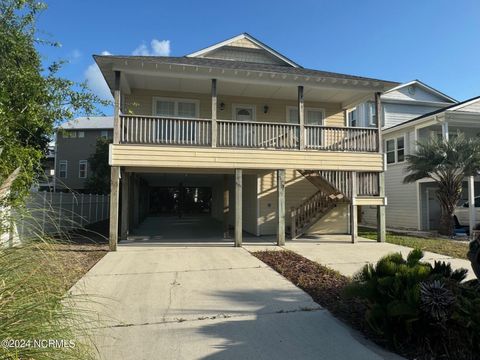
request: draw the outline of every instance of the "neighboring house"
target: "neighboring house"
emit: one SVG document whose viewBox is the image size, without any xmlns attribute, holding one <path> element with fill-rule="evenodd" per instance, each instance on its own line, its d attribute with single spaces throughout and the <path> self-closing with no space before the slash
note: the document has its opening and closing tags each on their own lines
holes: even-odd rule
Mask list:
<svg viewBox="0 0 480 360">
<path fill-rule="evenodd" d="M 418 80 L 414 80 L 400 85 L 381 94 L 383 118 L 382 128 L 386 129 L 425 114 L 445 107 L 456 103 L 456 100 Z M 375 103 L 371 101 L 367 101 L 351 109 L 347 112 L 348 122 L 349 126 L 368 127 L 376 127 L 376 120 Z"/>
<path fill-rule="evenodd" d="M 436 230 L 438 226 L 440 217 L 440 208 L 435 193 L 437 188 L 433 181 L 428 179 L 423 179 L 414 183 L 404 184 L 403 180 L 406 175 L 406 155 L 414 153 L 417 141 L 427 139 L 431 136 L 437 136 L 446 139 L 456 136 L 457 132 L 462 132 L 468 137 L 475 137 L 480 136 L 480 96 L 442 108 L 388 128 L 383 131 L 385 144 L 387 168 L 385 175 L 385 185 L 388 202 L 386 213 L 386 219 L 387 227 L 396 228 L 423 230 Z M 368 207 L 362 208 L 362 221 L 366 224 L 376 224 L 375 210 Z M 462 196 L 462 201 L 469 199 L 466 179 Z M 474 192 L 479 194 L 480 184 L 477 178 L 474 184 Z"/>
<path fill-rule="evenodd" d="M 110 151 L 110 163 L 112 167 L 111 245 L 114 249 L 118 238 L 124 239 L 141 225 L 143 219 L 157 209 L 158 189 L 174 185 L 211 188 L 211 216 L 235 228 L 235 245 L 241 245 L 242 230 L 258 236 L 276 234 L 280 245 L 285 239 L 285 226 L 293 237 L 306 233 L 352 233 L 352 240 L 356 237 L 357 206 L 366 204 L 378 207 L 381 231 L 385 200 L 377 185 L 384 166 L 377 129 L 347 127 L 346 111 L 368 99 L 376 100 L 381 107 L 379 94 L 399 85 L 394 82 L 304 68 L 248 34 L 242 34 L 183 57 L 137 56 L 93 56 L 115 97 L 114 142 Z M 161 235 L 161 229 L 151 230 L 152 235 Z M 119 221 L 121 225 L 120 237 L 117 232 Z"/>
<path fill-rule="evenodd" d="M 113 134 L 113 117 L 81 117 L 62 124 L 57 130 L 56 136 L 55 173 L 55 191 L 71 190 L 83 192 L 85 188 L 85 183 L 90 173 L 90 167 L 88 161 L 89 157 L 95 152 L 97 139 L 100 137 L 112 138 Z"/>
<path fill-rule="evenodd" d="M 43 173 L 38 176 L 38 181 L 35 185 L 32 190 L 45 191 L 53 191 L 55 179 L 54 180 L 55 170 L 55 144 L 53 140 L 48 146 L 46 154 L 41 164 Z"/>
</svg>

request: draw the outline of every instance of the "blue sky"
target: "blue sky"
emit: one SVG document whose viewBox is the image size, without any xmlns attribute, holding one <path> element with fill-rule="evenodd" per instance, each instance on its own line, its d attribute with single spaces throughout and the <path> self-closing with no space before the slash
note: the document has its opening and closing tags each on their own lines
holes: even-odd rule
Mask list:
<svg viewBox="0 0 480 360">
<path fill-rule="evenodd" d="M 480 94 L 480 0 L 411 0 L 395 1 L 391 0 L 287 1 L 282 0 L 270 1 L 217 1 L 201 0 L 153 1 L 47 0 L 48 8 L 40 17 L 38 27 L 44 32 L 41 37 L 58 41 L 63 45 L 60 49 L 40 47 L 46 62 L 62 58 L 71 61 L 65 67 L 62 75 L 76 81 L 87 80 L 98 94 L 105 94 L 104 86 L 90 55 L 104 52 L 126 55 L 134 53 L 182 56 L 243 32 L 247 32 L 304 67 L 403 82 L 417 78 L 460 101 Z M 106 114 L 112 114 L 112 108 L 104 108 Z"/>
</svg>

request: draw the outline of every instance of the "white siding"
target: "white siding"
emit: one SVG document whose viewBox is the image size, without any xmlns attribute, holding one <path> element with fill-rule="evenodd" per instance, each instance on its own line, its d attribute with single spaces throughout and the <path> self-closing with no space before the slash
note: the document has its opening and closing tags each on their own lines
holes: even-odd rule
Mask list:
<svg viewBox="0 0 480 360">
<path fill-rule="evenodd" d="M 407 229 L 417 229 L 418 225 L 417 192 L 417 183 L 403 184 L 403 180 L 406 174 L 404 170 L 406 165 L 404 164 L 396 164 L 394 165 L 389 165 L 385 174 L 385 182 L 386 194 L 388 203 L 386 207 L 386 223 L 388 228 Z M 372 225 L 376 225 L 376 207 L 364 206 L 362 209 L 362 223 Z"/>
<path fill-rule="evenodd" d="M 479 112 L 480 114 L 480 98 L 472 103 L 465 106 L 459 108 L 458 111 L 475 112 Z"/>
<path fill-rule="evenodd" d="M 385 100 L 391 99 L 392 100 L 413 101 L 434 102 L 444 102 L 448 101 L 447 99 L 416 85 L 410 85 L 388 93 L 382 95 L 382 99 Z M 412 92 L 408 90 L 413 87 L 414 91 Z"/>
<path fill-rule="evenodd" d="M 385 129 L 407 121 L 417 117 L 424 114 L 434 111 L 441 107 L 407 104 L 387 103 L 383 103 L 385 123 Z"/>
</svg>

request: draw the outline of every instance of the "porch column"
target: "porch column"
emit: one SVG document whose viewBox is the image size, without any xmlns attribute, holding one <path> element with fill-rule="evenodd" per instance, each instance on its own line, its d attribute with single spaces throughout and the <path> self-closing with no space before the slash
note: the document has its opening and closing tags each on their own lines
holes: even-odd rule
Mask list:
<svg viewBox="0 0 480 360">
<path fill-rule="evenodd" d="M 384 153 L 383 144 L 382 128 L 383 120 L 383 112 L 381 98 L 381 93 L 377 92 L 375 95 L 375 107 L 377 122 L 377 128 L 378 150 L 379 153 L 383 154 L 383 171 L 379 173 L 378 180 L 378 192 L 380 197 L 385 198 L 385 181 L 386 161 Z M 381 205 L 377 207 L 377 242 L 386 242 L 386 225 L 385 210 L 385 206 Z"/>
<path fill-rule="evenodd" d="M 386 210 L 384 205 L 379 205 L 381 206 L 377 206 L 377 242 L 386 242 Z M 379 193 L 379 197 L 385 198 L 385 173 L 381 172 L 378 179 Z"/>
<path fill-rule="evenodd" d="M 110 215 L 109 238 L 109 247 L 111 251 L 116 251 L 118 236 L 119 194 L 119 186 L 120 168 L 117 166 L 111 166 L 111 180 L 110 203 Z M 120 139 L 120 96 L 121 98 L 120 89 L 120 85 L 121 75 L 120 71 L 115 71 L 114 92 L 114 121 L 113 144 L 118 144 Z"/>
<path fill-rule="evenodd" d="M 285 170 L 281 169 L 277 171 L 277 192 L 278 196 L 277 201 L 277 246 L 285 246 Z"/>
<path fill-rule="evenodd" d="M 350 224 L 351 242 L 356 244 L 358 236 L 358 217 L 356 201 L 357 191 L 357 173 L 352 171 L 350 180 L 351 194 L 350 217 Z"/>
<path fill-rule="evenodd" d="M 298 111 L 299 129 L 299 146 L 300 150 L 304 150 L 305 148 L 305 138 L 304 117 L 304 87 L 302 86 L 298 86 L 298 102 L 297 107 Z"/>
<path fill-rule="evenodd" d="M 448 121 L 447 123 L 446 121 L 442 123 L 442 137 L 444 141 L 449 141 L 449 130 Z"/>
<path fill-rule="evenodd" d="M 236 247 L 242 247 L 242 213 L 243 209 L 242 204 L 242 190 L 243 186 L 242 181 L 242 169 L 235 169 L 235 239 L 234 239 Z"/>
<path fill-rule="evenodd" d="M 229 182 L 229 178 L 227 174 L 226 173 L 223 177 L 223 220 L 224 234 L 224 238 L 228 238 L 230 237 L 229 230 Z"/>
<path fill-rule="evenodd" d="M 211 118 L 212 116 L 211 131 L 212 131 L 211 138 L 212 147 L 216 147 L 217 145 L 217 91 L 217 80 L 212 78 L 211 83 Z"/>
<path fill-rule="evenodd" d="M 120 237 L 122 240 L 126 240 L 128 235 L 129 223 L 129 182 L 130 174 L 124 171 L 123 170 L 121 180 L 121 233 Z"/>
<path fill-rule="evenodd" d="M 468 190 L 469 212 L 469 224 L 470 236 L 473 240 L 473 230 L 475 229 L 476 221 L 475 195 L 475 177 L 473 176 L 469 176 L 468 179 Z"/>
</svg>

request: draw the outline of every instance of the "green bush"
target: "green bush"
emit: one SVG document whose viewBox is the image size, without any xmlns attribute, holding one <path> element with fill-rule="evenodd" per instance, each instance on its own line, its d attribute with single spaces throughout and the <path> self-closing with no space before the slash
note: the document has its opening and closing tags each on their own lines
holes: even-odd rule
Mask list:
<svg viewBox="0 0 480 360">
<path fill-rule="evenodd" d="M 366 321 L 370 328 L 398 351 L 405 352 L 414 351 L 417 358 L 477 359 L 480 352 L 479 340 L 480 328 L 480 288 L 477 282 L 462 283 L 467 273 L 466 269 L 453 270 L 449 263 L 437 262 L 433 265 L 421 262 L 423 255 L 421 250 L 416 249 L 411 252 L 405 260 L 400 253 L 387 255 L 375 265 L 368 264 L 354 277 L 352 283 L 346 288 L 346 295 L 350 297 L 359 297 L 365 299 L 368 305 Z"/>
</svg>

